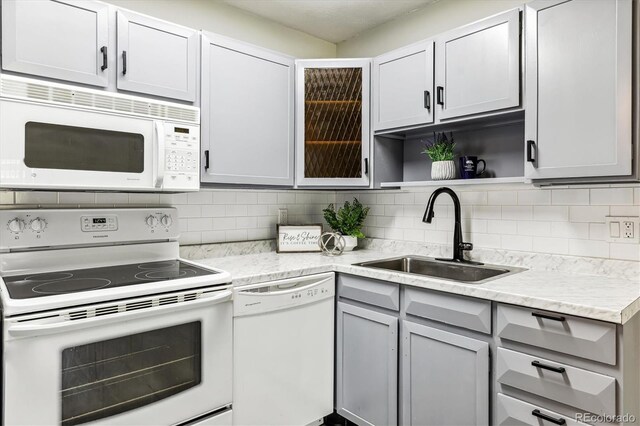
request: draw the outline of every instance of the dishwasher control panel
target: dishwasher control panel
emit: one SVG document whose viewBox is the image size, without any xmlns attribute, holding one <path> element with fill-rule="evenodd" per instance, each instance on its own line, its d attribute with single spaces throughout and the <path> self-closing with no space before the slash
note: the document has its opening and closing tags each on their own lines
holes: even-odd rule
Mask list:
<svg viewBox="0 0 640 426">
<path fill-rule="evenodd" d="M 306 304 L 335 297 L 335 276 L 333 272 L 279 281 L 258 284 L 238 288 L 234 290 L 234 316 L 241 316 L 273 311 Z"/>
</svg>

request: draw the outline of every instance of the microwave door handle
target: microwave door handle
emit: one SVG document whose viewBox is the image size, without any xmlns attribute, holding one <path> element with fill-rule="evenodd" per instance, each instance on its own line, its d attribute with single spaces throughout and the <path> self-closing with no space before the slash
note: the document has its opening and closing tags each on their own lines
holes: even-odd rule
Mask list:
<svg viewBox="0 0 640 426">
<path fill-rule="evenodd" d="M 165 171 L 165 143 L 164 122 L 155 120 L 154 122 L 155 128 L 155 156 L 154 160 L 156 169 L 155 184 L 155 188 L 162 188 L 164 179 Z"/>
<path fill-rule="evenodd" d="M 153 316 L 164 316 L 168 317 L 173 313 L 183 311 L 188 311 L 200 307 L 218 304 L 232 300 L 232 291 L 226 290 L 212 296 L 206 296 L 196 300 L 185 302 L 154 307 L 141 310 L 132 311 L 73 321 L 65 321 L 56 323 L 44 324 L 20 324 L 18 325 L 12 324 L 8 326 L 7 330 L 10 335 L 14 337 L 31 337 L 48 335 L 93 327 L 100 326 L 143 318 Z"/>
</svg>

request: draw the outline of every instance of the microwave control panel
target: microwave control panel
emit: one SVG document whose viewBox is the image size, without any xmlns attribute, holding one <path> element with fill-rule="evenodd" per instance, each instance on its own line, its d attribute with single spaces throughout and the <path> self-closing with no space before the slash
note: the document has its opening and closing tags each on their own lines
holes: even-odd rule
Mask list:
<svg viewBox="0 0 640 426">
<path fill-rule="evenodd" d="M 200 127 L 194 126 L 165 122 L 164 124 L 165 140 L 165 171 L 164 186 L 167 188 L 180 188 L 193 185 L 199 186 L 199 174 L 200 166 L 199 162 L 200 142 Z"/>
</svg>

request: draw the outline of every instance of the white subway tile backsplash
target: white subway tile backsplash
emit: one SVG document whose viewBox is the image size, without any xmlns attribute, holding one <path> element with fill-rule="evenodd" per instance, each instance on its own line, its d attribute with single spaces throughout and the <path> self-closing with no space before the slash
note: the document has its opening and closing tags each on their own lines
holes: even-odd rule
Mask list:
<svg viewBox="0 0 640 426">
<path fill-rule="evenodd" d="M 248 212 L 248 209 L 246 205 L 227 205 L 226 208 L 225 215 L 228 216 L 238 217 L 239 216 L 247 216 Z M 295 214 L 295 212 L 291 212 L 291 214 Z"/>
<path fill-rule="evenodd" d="M 129 203 L 129 194 L 123 193 L 96 193 L 96 204 L 103 205 L 125 205 Z M 174 204 L 171 202 L 169 202 L 164 205 L 169 205 Z M 159 201 L 160 203 L 160 196 Z"/>
<path fill-rule="evenodd" d="M 201 205 L 212 204 L 213 200 L 213 192 L 204 190 L 203 191 L 195 192 L 187 194 L 187 204 L 199 204 Z"/>
<path fill-rule="evenodd" d="M 551 189 L 552 203 L 554 205 L 589 205 L 589 189 Z"/>
<path fill-rule="evenodd" d="M 515 235 L 502 235 L 502 248 L 507 250 L 528 251 L 532 251 L 532 237 L 527 236 Z"/>
<path fill-rule="evenodd" d="M 595 222 L 604 223 L 605 221 L 605 217 L 610 214 L 610 210 L 608 206 L 570 206 L 570 222 Z"/>
<path fill-rule="evenodd" d="M 500 219 L 502 216 L 502 210 L 500 206 L 473 206 L 471 213 L 472 217 L 478 219 Z"/>
<path fill-rule="evenodd" d="M 244 241 L 248 240 L 248 233 L 246 229 L 233 229 L 235 230 L 230 230 L 226 231 L 226 233 L 225 237 L 226 241 Z"/>
<path fill-rule="evenodd" d="M 603 241 L 582 240 L 570 239 L 569 242 L 569 254 L 578 256 L 595 257 L 609 257 L 609 244 Z"/>
<path fill-rule="evenodd" d="M 610 257 L 617 259 L 637 261 L 640 261 L 640 244 L 611 243 L 610 246 Z"/>
<path fill-rule="evenodd" d="M 533 236 L 533 242 L 532 249 L 535 252 L 545 253 L 562 254 L 568 254 L 569 250 L 569 243 L 567 239 L 559 238 L 550 238 L 537 236 Z"/>
<path fill-rule="evenodd" d="M 607 236 L 608 228 L 606 224 L 602 223 L 589 223 L 589 240 L 597 240 L 602 241 L 606 240 Z"/>
<path fill-rule="evenodd" d="M 236 202 L 239 204 L 257 204 L 257 197 L 258 193 L 254 192 L 241 191 L 237 193 L 237 197 Z"/>
<path fill-rule="evenodd" d="M 487 192 L 478 191 L 480 192 L 460 192 L 459 196 L 461 204 L 472 205 L 484 205 L 488 204 L 488 197 Z"/>
<path fill-rule="evenodd" d="M 146 194 L 139 193 L 141 194 L 135 193 L 137 194 L 129 194 L 129 198 L 128 203 L 132 205 L 144 205 L 142 206 L 151 205 L 159 205 L 159 194 Z"/>
<path fill-rule="evenodd" d="M 531 190 L 526 191 L 519 191 L 517 196 L 519 205 L 551 205 L 551 191 Z"/>
<path fill-rule="evenodd" d="M 492 191 L 488 193 L 488 205 L 518 205 L 518 192 L 514 191 Z"/>
<path fill-rule="evenodd" d="M 590 205 L 602 205 L 606 206 L 613 205 L 633 205 L 634 201 L 633 188 L 596 188 L 590 190 Z"/>
<path fill-rule="evenodd" d="M 187 229 L 189 232 L 198 231 L 206 231 L 212 229 L 212 218 L 188 218 L 187 221 Z"/>
<path fill-rule="evenodd" d="M 512 235 L 517 234 L 517 221 L 497 220 L 487 220 L 487 234 L 504 235 Z"/>
<path fill-rule="evenodd" d="M 551 235 L 551 222 L 531 221 L 517 221 L 517 231 L 519 235 L 534 236 L 538 236 L 545 237 Z"/>
<path fill-rule="evenodd" d="M 533 206 L 533 219 L 539 221 L 567 221 L 569 218 L 569 208 L 566 206 Z"/>
<path fill-rule="evenodd" d="M 610 206 L 610 216 L 640 216 L 640 206 Z"/>
<path fill-rule="evenodd" d="M 395 204 L 402 205 L 413 204 L 415 201 L 415 194 L 410 192 L 408 193 L 404 193 L 396 194 L 394 199 L 395 203 Z"/>
<path fill-rule="evenodd" d="M 257 200 L 258 204 L 277 204 L 277 194 L 272 192 L 259 192 L 257 195 Z"/>
<path fill-rule="evenodd" d="M 205 231 L 207 232 L 202 232 L 202 244 L 209 244 L 214 243 L 225 242 L 226 240 L 226 232 L 224 231 Z"/>
<path fill-rule="evenodd" d="M 226 216 L 226 205 L 221 205 L 211 204 L 209 205 L 205 205 L 201 206 L 201 215 L 205 217 L 222 217 Z"/>
<path fill-rule="evenodd" d="M 509 220 L 531 220 L 533 217 L 533 207 L 529 206 L 502 206 L 502 219 Z"/>
<path fill-rule="evenodd" d="M 177 205 L 176 207 L 178 211 L 178 216 L 182 218 L 201 217 L 202 215 L 202 206 L 198 205 L 190 205 L 186 204 L 184 205 Z"/>
<path fill-rule="evenodd" d="M 0 191 L 0 205 L 11 205 L 16 204 L 15 201 L 14 196 L 14 192 L 10 191 Z"/>
<path fill-rule="evenodd" d="M 227 217 L 223 218 L 213 218 L 212 221 L 213 225 L 212 229 L 215 230 L 229 230 L 236 229 L 236 218 L 234 217 Z"/>
<path fill-rule="evenodd" d="M 589 223 L 557 222 L 551 222 L 551 235 L 555 237 L 562 238 L 589 239 Z"/>
<path fill-rule="evenodd" d="M 230 205 L 236 203 L 236 199 L 237 193 L 229 191 L 222 191 L 218 192 L 213 192 L 213 204 L 221 204 Z"/>
<path fill-rule="evenodd" d="M 95 193 L 87 193 L 83 192 L 79 193 L 71 192 L 62 192 L 58 194 L 58 204 L 70 204 L 74 205 L 83 204 L 95 204 Z M 132 195 L 137 195 L 135 194 L 129 194 Z"/>
<path fill-rule="evenodd" d="M 379 195 L 378 193 L 376 200 L 377 204 L 384 204 L 382 205 L 389 204 L 394 204 L 395 202 L 395 194 L 391 193 L 380 193 Z"/>
</svg>

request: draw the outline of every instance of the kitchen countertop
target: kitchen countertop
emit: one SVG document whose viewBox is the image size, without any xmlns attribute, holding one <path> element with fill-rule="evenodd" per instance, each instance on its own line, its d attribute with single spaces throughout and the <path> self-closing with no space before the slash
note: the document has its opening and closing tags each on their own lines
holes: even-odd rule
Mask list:
<svg viewBox="0 0 640 426">
<path fill-rule="evenodd" d="M 364 249 L 333 257 L 326 256 L 319 253 L 279 253 L 271 252 L 199 259 L 195 262 L 225 270 L 231 273 L 234 286 L 238 286 L 332 271 L 356 275 L 434 290 L 442 291 L 484 299 L 585 317 L 594 319 L 623 324 L 640 310 L 640 277 L 636 280 L 603 276 L 531 269 L 481 284 L 469 284 L 385 270 L 353 266 L 354 263 L 396 257 L 403 254 Z"/>
</svg>

